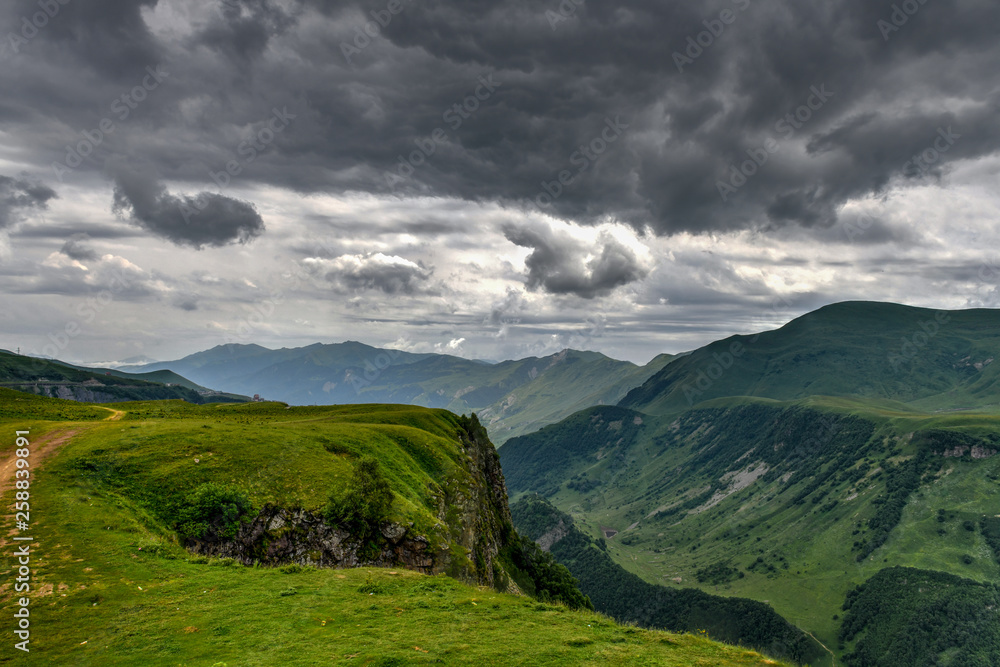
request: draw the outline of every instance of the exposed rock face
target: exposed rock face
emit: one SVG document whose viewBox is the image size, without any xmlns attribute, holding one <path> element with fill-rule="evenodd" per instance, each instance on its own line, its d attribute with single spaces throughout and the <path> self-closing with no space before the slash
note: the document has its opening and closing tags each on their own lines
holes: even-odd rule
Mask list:
<svg viewBox="0 0 1000 667">
<path fill-rule="evenodd" d="M 561 518 L 556 526 L 535 540 L 536 542 L 543 551 L 550 551 L 553 545 L 557 543 L 569 534 L 569 529 Z"/>
<path fill-rule="evenodd" d="M 50 397 L 83 402 L 98 403 L 115 402 L 123 400 L 110 393 L 101 391 L 96 387 L 101 387 L 100 383 L 89 382 L 85 383 L 67 383 L 63 384 L 41 383 L 28 383 L 10 387 L 19 391 Z"/>
<path fill-rule="evenodd" d="M 271 565 L 294 564 L 320 567 L 349 568 L 363 566 L 387 567 L 398 566 L 430 574 L 440 571 L 435 566 L 436 559 L 430 548 L 429 540 L 421 536 L 409 536 L 407 527 L 391 523 L 383 524 L 381 532 L 386 541 L 377 553 L 364 553 L 364 544 L 345 531 L 331 527 L 323 518 L 305 510 L 289 510 L 267 505 L 250 523 L 244 525 L 232 540 L 191 540 L 187 548 L 198 554 L 232 558 L 247 564 L 258 562 Z"/>
<path fill-rule="evenodd" d="M 994 449 L 976 445 L 970 447 L 962 445 L 944 451 L 943 456 L 947 458 L 958 458 L 970 454 L 971 458 L 979 460 L 993 457 L 998 452 Z"/>
<path fill-rule="evenodd" d="M 246 564 L 257 562 L 270 565 L 289 564 L 341 568 L 365 566 L 406 568 L 429 574 L 444 573 L 465 580 L 497 588 L 510 586 L 498 556 L 509 540 L 513 530 L 505 482 L 497 453 L 485 430 L 474 415 L 460 418 L 461 431 L 457 434 L 466 455 L 467 475 L 445 481 L 437 498 L 437 515 L 440 522 L 432 536 L 416 535 L 411 527 L 386 522 L 379 528 L 383 539 L 375 552 L 348 532 L 331 526 L 320 516 L 309 511 L 266 506 L 231 539 L 190 540 L 186 546 L 195 553 L 236 559 Z"/>
</svg>

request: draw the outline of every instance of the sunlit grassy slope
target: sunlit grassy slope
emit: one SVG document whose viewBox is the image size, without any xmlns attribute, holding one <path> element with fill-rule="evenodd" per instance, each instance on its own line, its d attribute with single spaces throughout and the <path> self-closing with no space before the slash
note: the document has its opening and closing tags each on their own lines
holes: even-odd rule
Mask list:
<svg viewBox="0 0 1000 667">
<path fill-rule="evenodd" d="M 316 509 L 348 473 L 347 452 L 378 455 L 397 495 L 393 518 L 429 527 L 434 518 L 427 505 L 430 486 L 460 482 L 461 445 L 455 437 L 457 417 L 444 411 L 400 406 L 360 406 L 288 409 L 280 404 L 194 406 L 182 402 L 132 403 L 103 407 L 40 398 L 0 390 L 0 431 L 28 430 L 40 453 L 32 459 L 31 518 L 33 541 L 32 653 L 24 657 L 9 644 L 0 651 L 0 661 L 11 664 L 94 665 L 329 665 L 473 664 L 482 665 L 777 665 L 757 654 L 689 635 L 675 635 L 619 626 L 604 617 L 404 570 L 327 570 L 251 567 L 193 556 L 180 547 L 164 513 L 171 501 L 204 480 L 224 482 L 248 488 L 256 506 L 268 502 Z M 10 535 L 4 538 L 4 580 L 0 592 L 4 610 L 12 608 Z M 45 442 L 68 435 L 59 449 L 44 456 Z M 13 437 L 4 437 L 0 455 L 6 461 L 13 453 Z M 14 499 L 10 488 L 2 499 L 8 509 Z"/>
</svg>

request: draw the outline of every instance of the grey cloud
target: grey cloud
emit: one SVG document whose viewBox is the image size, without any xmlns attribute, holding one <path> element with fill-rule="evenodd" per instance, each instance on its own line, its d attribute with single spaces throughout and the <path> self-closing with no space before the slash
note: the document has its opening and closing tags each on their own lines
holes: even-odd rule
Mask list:
<svg viewBox="0 0 1000 667">
<path fill-rule="evenodd" d="M 307 269 L 318 273 L 328 281 L 347 291 L 378 291 L 388 295 L 409 295 L 431 292 L 429 281 L 433 272 L 422 265 L 397 256 L 388 256 L 380 253 L 369 255 L 345 255 L 329 260 L 310 258 L 303 261 Z"/>
<path fill-rule="evenodd" d="M 527 307 L 527 303 L 522 292 L 512 288 L 508 288 L 504 297 L 493 304 L 489 314 L 484 320 L 484 324 L 498 326 L 502 326 L 508 323 L 515 316 L 520 313 Z"/>
<path fill-rule="evenodd" d="M 57 197 L 56 192 L 46 185 L 28 180 L 0 175 L 0 229 L 4 229 L 17 222 L 21 221 L 28 211 L 45 209 L 49 200 Z"/>
<path fill-rule="evenodd" d="M 827 3 L 751 2 L 705 51 L 680 73 L 673 60 L 722 8 L 739 9 L 742 1 L 584 3 L 573 18 L 552 30 L 545 13 L 553 6 L 524 0 L 433 0 L 407 3 L 349 65 L 341 51 L 385 0 L 343 2 L 248 0 L 211 6 L 177 42 L 161 42 L 145 23 L 142 8 L 170 6 L 168 1 L 95 0 L 69 3 L 30 47 L 32 55 L 0 75 L 0 88 L 18 92 L 0 103 L 0 128 L 41 167 L 48 166 L 83 129 L 92 128 L 124 85 L 136 85 L 146 65 L 163 64 L 172 78 L 100 148 L 140 157 L 152 164 L 158 181 L 202 183 L 234 158 L 248 130 L 285 105 L 296 118 L 241 174 L 244 183 L 272 185 L 304 192 L 344 192 L 451 197 L 531 208 L 543 185 L 569 168 L 575 175 L 546 213 L 591 224 L 611 217 L 662 234 L 803 226 L 818 230 L 832 226 L 844 201 L 943 178 L 954 162 L 995 154 L 1000 148 L 996 69 L 1000 48 L 992 28 L 1000 22 L 1000 4 L 984 0 L 928 3 L 886 42 L 876 24 L 892 12 L 891 3 L 839 0 Z M 904 172 L 908 160 L 931 143 L 939 124 L 951 124 L 964 138 L 918 177 Z M 770 138 L 781 148 L 726 202 L 717 185 Z M 571 162 L 619 113 L 631 127 L 595 161 Z M 805 105 L 820 85 L 833 95 L 791 134 L 778 130 L 776 122 Z M 191 244 L 210 244 L 227 233 L 193 239 L 155 206 L 146 211 L 166 237 Z M 402 184 L 385 179 L 422 146 L 431 147 Z M 501 84 L 484 99 L 474 96 L 486 74 Z M 13 21 L 34 5 L 26 0 L 7 13 Z M 232 204 L 215 201 L 224 214 L 250 214 Z M 445 114 L 469 102 L 464 118 Z M 429 140 L 436 128 L 445 132 L 443 141 Z M 414 233 L 434 233 L 417 223 Z"/>
<path fill-rule="evenodd" d="M 97 260 L 98 254 L 86 244 L 91 238 L 86 234 L 76 234 L 65 242 L 60 251 L 67 256 L 75 260 Z"/>
<path fill-rule="evenodd" d="M 533 228 L 508 225 L 503 230 L 507 239 L 518 246 L 533 249 L 525 261 L 528 270 L 526 283 L 529 289 L 542 289 L 553 294 L 572 294 L 587 299 L 608 295 L 616 288 L 642 279 L 649 273 L 634 252 L 613 238 L 603 235 L 595 248 L 589 248 L 566 233 L 560 233 L 550 228 Z M 594 255 L 590 260 L 585 259 L 589 253 Z"/>
<path fill-rule="evenodd" d="M 192 40 L 196 46 L 204 46 L 224 54 L 241 64 L 261 54 L 274 36 L 280 35 L 295 22 L 295 18 L 287 13 L 283 8 L 267 0 L 221 0 L 219 14 L 204 28 L 196 34 Z"/>
<path fill-rule="evenodd" d="M 113 166 L 115 184 L 113 210 L 120 215 L 130 218 L 146 229 L 179 245 L 185 245 L 200 249 L 205 246 L 221 246 L 235 242 L 243 244 L 250 242 L 265 231 L 263 219 L 252 204 L 215 193 L 201 192 L 196 197 L 171 195 L 164 186 L 140 169 L 131 169 L 118 164 Z"/>
</svg>

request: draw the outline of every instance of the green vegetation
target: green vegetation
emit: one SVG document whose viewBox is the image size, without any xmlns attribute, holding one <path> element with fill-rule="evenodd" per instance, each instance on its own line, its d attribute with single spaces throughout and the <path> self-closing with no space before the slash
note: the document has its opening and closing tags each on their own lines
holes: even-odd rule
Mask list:
<svg viewBox="0 0 1000 667">
<path fill-rule="evenodd" d="M 512 536 L 504 555 L 515 582 L 522 591 L 544 602 L 556 602 L 564 604 L 573 609 L 594 609 L 593 602 L 579 590 L 579 584 L 566 567 L 558 563 L 552 555 L 542 550 L 533 540 L 519 535 L 515 532 Z"/>
<path fill-rule="evenodd" d="M 434 535 L 438 494 L 469 492 L 467 435 L 474 423 L 439 410 L 376 405 L 288 409 L 285 405 L 196 406 L 179 401 L 124 404 L 111 409 L 29 397 L 22 403 L 0 402 L 0 426 L 10 432 L 30 427 L 33 452 L 52 448 L 46 458 L 32 458 L 31 487 L 33 546 L 31 656 L 7 655 L 10 664 L 196 665 L 324 665 L 341 662 L 364 665 L 418 664 L 531 665 L 778 665 L 758 654 L 698 637 L 625 628 L 597 614 L 400 569 L 321 570 L 290 563 L 280 567 L 244 566 L 230 558 L 197 557 L 184 549 L 173 525 L 194 524 L 193 532 L 230 531 L 252 504 L 321 509 L 331 488 L 348 489 L 358 459 L 376 456 L 396 498 L 389 513 L 397 521 L 411 521 Z M 94 421 L 93 413 L 108 419 L 115 408 L 129 411 L 120 421 Z M 18 563 L 5 549 L 3 575 L 8 578 Z M 0 591 L 0 603 L 9 608 L 13 591 Z M 11 457 L 14 443 L 8 438 L 0 455 Z M 88 420 L 64 417 L 69 407 Z M 178 517 L 173 508 L 190 506 L 187 516 Z M 10 505 L 13 489 L 1 499 Z"/>
<path fill-rule="evenodd" d="M 526 496 L 511 507 L 516 526 L 527 536 L 536 540 L 555 531 L 562 535 L 551 545 L 551 552 L 579 581 L 580 589 L 591 598 L 596 609 L 622 622 L 635 623 L 643 627 L 703 633 L 729 643 L 748 646 L 800 663 L 813 662 L 822 655 L 822 649 L 813 641 L 782 618 L 766 605 L 752 600 L 714 596 L 694 589 L 674 589 L 653 585 L 622 569 L 591 539 L 574 527 L 571 517 L 561 513 L 539 496 Z"/>
<path fill-rule="evenodd" d="M 977 530 L 984 518 L 997 515 L 995 498 L 1000 491 L 1000 454 L 1000 417 L 991 414 L 959 413 L 925 414 L 895 405 L 854 399 L 817 397 L 791 402 L 746 398 L 716 399 L 677 416 L 651 416 L 615 407 L 593 408 L 528 436 L 512 439 L 499 450 L 512 498 L 537 491 L 570 516 L 586 536 L 605 539 L 611 560 L 652 584 L 696 587 L 710 593 L 767 601 L 784 618 L 816 636 L 830 651 L 837 652 L 839 605 L 848 591 L 885 567 L 898 565 L 946 572 L 979 581 L 1000 580 L 1000 565 L 990 545 L 991 523 Z M 570 568 L 599 610 L 599 600 L 586 589 L 581 572 Z"/>
<path fill-rule="evenodd" d="M 332 525 L 344 528 L 363 541 L 370 539 L 379 529 L 380 524 L 388 520 L 394 496 L 389 483 L 382 472 L 378 460 L 369 455 L 359 460 L 353 471 L 351 479 L 345 491 L 341 493 L 333 492 L 324 510 L 324 516 Z"/>
<path fill-rule="evenodd" d="M 983 516 L 980 520 L 979 524 L 983 535 L 987 544 L 992 551 L 997 562 L 1000 563 L 1000 516 L 995 516 L 991 517 Z"/>
<path fill-rule="evenodd" d="M 253 508 L 245 492 L 213 482 L 208 482 L 197 487 L 180 502 L 174 511 L 176 518 L 175 524 L 178 535 L 184 539 L 203 539 L 209 536 L 219 539 L 232 539 L 241 525 L 241 519 L 245 518 Z"/>
<path fill-rule="evenodd" d="M 854 650 L 844 658 L 850 667 L 921 667 L 935 665 L 960 665 L 964 667 L 992 667 L 1000 663 L 1000 622 L 997 617 L 1000 606 L 1000 588 L 992 584 L 984 584 L 943 573 L 910 568 L 894 567 L 880 571 L 863 585 L 849 592 L 843 608 L 846 612 L 840 637 L 843 642 L 855 642 Z"/>
<path fill-rule="evenodd" d="M 993 308 L 942 312 L 887 303 L 849 302 L 830 305 L 801 317 L 776 330 L 752 336 L 736 336 L 713 343 L 673 362 L 626 396 L 619 405 L 651 414 L 677 414 L 703 401 L 723 397 L 746 396 L 788 400 L 817 396 L 851 396 L 869 401 L 910 403 L 913 408 L 929 410 L 983 408 L 996 409 L 1000 377 L 1000 311 Z"/>
</svg>

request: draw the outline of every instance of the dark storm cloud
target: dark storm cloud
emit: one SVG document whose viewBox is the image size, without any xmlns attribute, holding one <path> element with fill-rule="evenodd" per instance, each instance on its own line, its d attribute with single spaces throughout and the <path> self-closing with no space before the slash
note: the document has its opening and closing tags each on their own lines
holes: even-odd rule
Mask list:
<svg viewBox="0 0 1000 667">
<path fill-rule="evenodd" d="M 393 15 L 384 0 L 337 3 L 254 0 L 198 5 L 188 31 L 158 30 L 149 10 L 170 7 L 168 0 L 70 2 L 17 56 L 17 67 L 0 72 L 0 85 L 14 94 L 0 103 L 0 128 L 42 167 L 63 156 L 65 145 L 96 124 L 118 94 L 141 81 L 146 66 L 162 65 L 171 78 L 101 146 L 152 164 L 154 182 L 202 183 L 236 159 L 242 184 L 268 184 L 297 190 L 453 197 L 538 209 L 539 194 L 557 192 L 541 211 L 587 223 L 612 217 L 664 234 L 800 225 L 817 229 L 830 228 L 847 200 L 943 179 L 954 162 L 995 154 L 1000 147 L 998 79 L 1000 4 L 985 0 L 925 3 L 896 30 L 885 31 L 878 21 L 893 21 L 893 3 L 847 0 L 820 3 L 752 0 L 665 3 L 652 0 L 583 3 L 568 21 L 550 22 L 558 4 L 510 0 L 404 0 Z M 256 229 L 252 214 L 240 203 L 217 195 L 212 204 L 224 219 L 203 236 L 193 235 L 168 210 L 174 196 L 158 189 L 143 212 L 148 228 L 177 242 L 199 245 L 226 242 Z M 286 109 L 295 120 L 251 160 L 240 150 L 276 109 Z M 914 164 L 912 158 L 933 149 L 941 130 L 962 136 L 931 160 Z M 7 14 L 13 25 L 36 5 L 14 2 Z M 627 126 L 614 142 L 605 141 L 608 122 Z"/>
<path fill-rule="evenodd" d="M 57 197 L 55 191 L 45 185 L 25 179 L 21 179 L 0 175 L 0 229 L 4 229 L 20 220 L 27 211 L 45 209 L 49 200 Z"/>
<path fill-rule="evenodd" d="M 6 46 L 20 59 L 44 58 L 73 68 L 90 70 L 116 81 L 126 80 L 149 64 L 157 62 L 160 48 L 150 33 L 142 15 L 143 9 L 157 6 L 158 0 L 102 0 L 91 2 L 71 2 L 41 3 L 36 0 L 15 0 L 6 4 L 0 15 L 3 23 Z M 44 22 L 36 17 L 40 10 L 49 15 Z M 28 38 L 19 42 L 16 37 Z"/>
<path fill-rule="evenodd" d="M 195 35 L 193 42 L 199 46 L 204 46 L 226 55 L 236 61 L 246 61 L 260 55 L 267 46 L 273 36 L 280 34 L 294 23 L 294 18 L 268 0 L 223 0 L 220 6 L 221 12 L 203 29 Z"/>
<path fill-rule="evenodd" d="M 235 242 L 246 243 L 263 233 L 265 224 L 253 204 L 205 191 L 193 197 L 171 195 L 162 184 L 155 181 L 149 174 L 122 164 L 112 166 L 115 182 L 113 210 L 120 215 L 130 218 L 146 229 L 177 244 L 200 248 L 207 246 L 220 246 Z"/>
<path fill-rule="evenodd" d="M 644 278 L 648 273 L 633 250 L 611 237 L 603 235 L 595 247 L 590 247 L 572 238 L 569 234 L 556 232 L 551 228 L 530 228 L 510 225 L 503 230 L 508 240 L 519 246 L 533 249 L 524 262 L 528 270 L 526 283 L 529 289 L 542 289 L 553 294 L 572 294 L 588 299 L 608 295 L 616 288 Z"/>
</svg>

